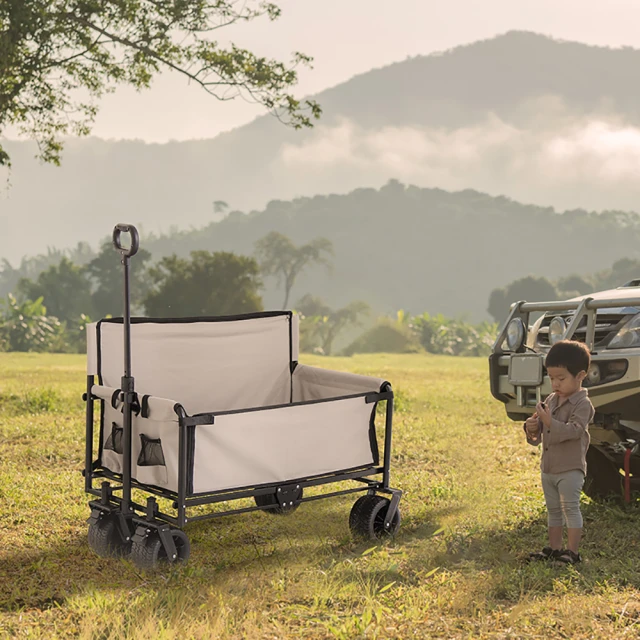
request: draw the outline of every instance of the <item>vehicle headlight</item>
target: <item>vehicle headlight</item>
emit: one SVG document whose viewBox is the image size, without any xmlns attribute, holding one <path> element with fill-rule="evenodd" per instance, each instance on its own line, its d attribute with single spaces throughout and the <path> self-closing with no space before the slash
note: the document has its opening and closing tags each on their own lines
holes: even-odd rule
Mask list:
<svg viewBox="0 0 640 640">
<path fill-rule="evenodd" d="M 587 380 L 590 385 L 596 385 L 600 383 L 602 377 L 600 368 L 598 364 L 592 363 L 590 366 L 586 376 Z"/>
<path fill-rule="evenodd" d="M 565 320 L 561 317 L 558 316 L 553 318 L 549 326 L 549 344 L 553 345 L 562 339 L 567 327 Z"/>
<path fill-rule="evenodd" d="M 639 347 L 640 345 L 640 314 L 637 314 L 621 328 L 608 345 L 607 348 L 612 349 L 617 349 Z"/>
<path fill-rule="evenodd" d="M 523 345 L 525 337 L 525 328 L 524 323 L 521 318 L 513 318 L 510 322 L 507 328 L 507 335 L 506 340 L 509 350 L 516 351 Z"/>
</svg>

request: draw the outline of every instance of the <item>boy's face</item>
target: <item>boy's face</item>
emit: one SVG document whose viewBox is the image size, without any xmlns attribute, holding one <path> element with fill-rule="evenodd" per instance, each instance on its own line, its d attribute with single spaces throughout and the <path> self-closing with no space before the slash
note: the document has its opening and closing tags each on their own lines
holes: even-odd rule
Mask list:
<svg viewBox="0 0 640 640">
<path fill-rule="evenodd" d="M 582 382 L 586 376 L 586 371 L 581 371 L 574 377 L 564 366 L 552 367 L 547 367 L 547 372 L 551 381 L 553 391 L 559 396 L 564 398 L 568 397 L 581 388 Z"/>
</svg>

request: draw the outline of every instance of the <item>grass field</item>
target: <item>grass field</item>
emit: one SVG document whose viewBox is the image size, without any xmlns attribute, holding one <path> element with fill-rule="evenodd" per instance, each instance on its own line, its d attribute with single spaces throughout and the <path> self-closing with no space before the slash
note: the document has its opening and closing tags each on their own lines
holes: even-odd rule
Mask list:
<svg viewBox="0 0 640 640">
<path fill-rule="evenodd" d="M 347 520 L 354 495 L 303 504 L 293 516 L 282 518 L 258 512 L 223 518 L 186 527 L 193 547 L 189 563 L 150 574 L 140 573 L 129 561 L 97 558 L 89 549 L 86 540 L 88 509 L 83 487 L 84 406 L 80 398 L 85 380 L 83 356 L 14 354 L 0 356 L 0 637 L 46 638 L 274 638 L 640 638 L 640 508 L 584 500 L 585 531 L 584 562 L 575 569 L 523 564 L 521 557 L 543 545 L 546 523 L 538 471 L 538 452 L 524 443 L 521 429 L 506 419 L 502 406 L 489 396 L 486 360 L 441 357 L 376 355 L 347 358 L 303 357 L 305 363 L 385 377 L 393 383 L 397 398 L 391 483 L 405 492 L 401 505 L 403 524 L 396 538 L 376 546 L 352 542 Z"/>
</svg>

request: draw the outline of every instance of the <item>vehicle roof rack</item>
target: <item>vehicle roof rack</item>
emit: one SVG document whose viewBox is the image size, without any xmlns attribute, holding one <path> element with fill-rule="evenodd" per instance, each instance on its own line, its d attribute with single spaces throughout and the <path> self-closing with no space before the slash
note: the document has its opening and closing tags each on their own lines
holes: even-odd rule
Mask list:
<svg viewBox="0 0 640 640">
<path fill-rule="evenodd" d="M 620 287 L 617 288 L 621 289 L 619 288 L 639 287 L 640 285 L 640 278 L 638 278 L 630 281 L 626 283 Z"/>
</svg>

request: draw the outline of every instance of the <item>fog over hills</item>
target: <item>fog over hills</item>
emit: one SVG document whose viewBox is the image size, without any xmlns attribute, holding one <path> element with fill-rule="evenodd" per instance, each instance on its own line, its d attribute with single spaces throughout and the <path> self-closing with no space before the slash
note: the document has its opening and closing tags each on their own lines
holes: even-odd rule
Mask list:
<svg viewBox="0 0 640 640">
<path fill-rule="evenodd" d="M 324 108 L 324 116 L 312 131 L 292 131 L 268 115 L 210 140 L 149 144 L 139 141 L 69 140 L 66 147 L 61 168 L 42 166 L 32 158 L 36 147 L 31 143 L 8 142 L 14 166 L 0 194 L 0 256 L 13 261 L 51 246 L 66 247 L 82 239 L 95 243 L 118 221 L 131 221 L 153 231 L 204 225 L 214 219 L 213 200 L 224 200 L 237 210 L 263 209 L 269 200 L 347 192 L 362 187 L 379 187 L 392 178 L 423 187 L 457 190 L 472 189 L 560 209 L 640 209 L 640 85 L 632 80 L 640 67 L 640 51 L 628 48 L 611 49 L 555 40 L 525 32 L 510 33 L 435 55 L 417 57 L 366 73 L 314 96 Z M 343 210 L 344 219 L 355 212 Z"/>
</svg>

